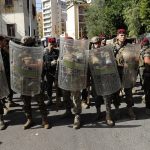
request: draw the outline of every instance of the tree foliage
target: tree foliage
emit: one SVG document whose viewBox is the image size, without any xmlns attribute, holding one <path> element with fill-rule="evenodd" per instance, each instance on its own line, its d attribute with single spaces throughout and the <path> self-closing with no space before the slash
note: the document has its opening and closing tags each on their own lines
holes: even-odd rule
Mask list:
<svg viewBox="0 0 150 150">
<path fill-rule="evenodd" d="M 142 32 L 146 31 L 150 31 L 150 0 L 95 0 L 93 4 L 88 8 L 86 15 L 86 23 L 88 35 L 90 37 L 103 33 L 107 35 L 111 35 L 116 34 L 116 30 L 119 28 L 124 28 L 128 30 L 129 36 L 138 36 Z"/>
<path fill-rule="evenodd" d="M 140 16 L 142 20 L 142 25 L 145 26 L 145 30 L 148 32 L 150 32 L 150 0 L 140 0 L 139 4 L 140 8 Z"/>
<path fill-rule="evenodd" d="M 139 35 L 141 26 L 140 12 L 138 11 L 140 10 L 139 7 L 139 2 L 138 4 L 135 0 L 131 0 L 133 1 L 130 1 L 128 6 L 126 6 L 126 7 L 123 11 L 123 16 L 125 20 L 125 22 L 128 28 L 130 38 L 131 37 L 137 37 Z"/>
</svg>

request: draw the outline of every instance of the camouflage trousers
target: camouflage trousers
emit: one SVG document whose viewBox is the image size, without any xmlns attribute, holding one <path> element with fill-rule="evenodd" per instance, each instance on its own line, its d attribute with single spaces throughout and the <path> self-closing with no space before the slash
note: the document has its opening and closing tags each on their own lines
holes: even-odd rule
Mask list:
<svg viewBox="0 0 150 150">
<path fill-rule="evenodd" d="M 71 98 L 73 101 L 73 110 L 75 114 L 80 114 L 82 110 L 81 107 L 81 98 L 80 100 L 81 95 L 80 91 L 77 91 L 73 92 L 72 90 L 72 92 L 64 90 L 62 91 L 63 95 L 63 98 L 66 110 L 71 110 L 71 103 L 72 105 Z"/>
<path fill-rule="evenodd" d="M 47 110 L 46 106 L 44 102 L 44 98 L 43 94 L 37 94 L 39 95 L 35 95 L 33 98 L 37 101 L 42 118 L 43 117 L 47 116 Z M 31 96 L 27 96 L 23 95 L 21 96 L 24 104 L 23 108 L 26 116 L 29 117 L 33 116 L 32 115 L 31 104 L 32 97 Z"/>
</svg>

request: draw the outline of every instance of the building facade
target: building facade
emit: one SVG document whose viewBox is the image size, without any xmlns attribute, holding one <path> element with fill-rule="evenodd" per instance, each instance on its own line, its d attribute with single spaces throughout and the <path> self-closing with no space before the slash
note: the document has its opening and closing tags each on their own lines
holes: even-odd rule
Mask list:
<svg viewBox="0 0 150 150">
<path fill-rule="evenodd" d="M 42 4 L 43 20 L 43 31 L 44 37 L 50 36 L 59 37 L 59 35 L 61 35 L 66 29 L 65 25 L 66 19 L 65 21 L 66 17 L 66 3 L 65 1 L 57 0 L 42 0 Z"/>
<path fill-rule="evenodd" d="M 35 0 L 0 0 L 0 34 L 6 35 L 8 36 L 12 36 L 17 38 L 21 38 L 21 37 L 26 35 L 37 36 L 37 28 L 36 13 Z M 29 18 L 30 16 L 30 20 Z"/>
<path fill-rule="evenodd" d="M 37 12 L 37 16 L 36 14 L 37 18 L 37 29 L 38 27 L 37 32 L 38 32 L 37 35 L 38 33 L 38 38 L 42 38 L 43 36 L 43 17 L 42 12 Z"/>
<path fill-rule="evenodd" d="M 85 13 L 87 9 L 87 8 L 89 5 L 90 4 L 86 2 L 88 1 L 81 0 L 77 1 L 73 0 L 68 0 L 67 3 L 67 13 L 66 30 L 67 34 L 72 37 L 76 39 L 80 39 L 81 38 L 87 34 L 86 30 L 85 17 Z"/>
</svg>

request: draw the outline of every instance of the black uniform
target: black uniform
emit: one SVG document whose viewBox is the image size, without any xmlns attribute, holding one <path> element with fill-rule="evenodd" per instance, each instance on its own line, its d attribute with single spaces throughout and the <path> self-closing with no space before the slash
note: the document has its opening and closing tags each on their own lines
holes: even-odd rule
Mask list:
<svg viewBox="0 0 150 150">
<path fill-rule="evenodd" d="M 52 98 L 52 87 L 55 80 L 55 76 L 57 63 L 56 64 L 52 64 L 51 62 L 58 59 L 59 55 L 59 50 L 57 49 L 53 49 L 49 52 L 50 51 L 46 51 L 46 54 L 45 52 L 43 59 L 44 63 L 42 77 L 43 79 L 45 75 L 46 76 L 47 82 L 47 92 L 50 102 Z"/>
<path fill-rule="evenodd" d="M 10 77 L 10 66 L 9 57 L 9 53 L 5 52 L 2 48 L 1 51 L 1 52 L 3 60 L 5 71 L 8 84 L 9 91 L 10 93 L 8 97 L 11 102 L 13 97 L 13 92 L 11 88 Z"/>
</svg>

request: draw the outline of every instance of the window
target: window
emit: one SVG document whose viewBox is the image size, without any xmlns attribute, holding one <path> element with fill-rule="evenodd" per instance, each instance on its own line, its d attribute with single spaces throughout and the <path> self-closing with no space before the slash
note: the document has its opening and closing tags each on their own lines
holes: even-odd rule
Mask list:
<svg viewBox="0 0 150 150">
<path fill-rule="evenodd" d="M 13 0 L 5 0 L 5 6 L 13 6 Z"/>
<path fill-rule="evenodd" d="M 7 34 L 8 36 L 12 36 L 15 37 L 15 24 L 7 24 Z"/>
<path fill-rule="evenodd" d="M 29 14 L 29 0 L 27 0 L 27 8 Z"/>
<path fill-rule="evenodd" d="M 36 15 L 36 8 L 33 4 L 32 7 L 32 13 L 34 19 Z"/>
</svg>

